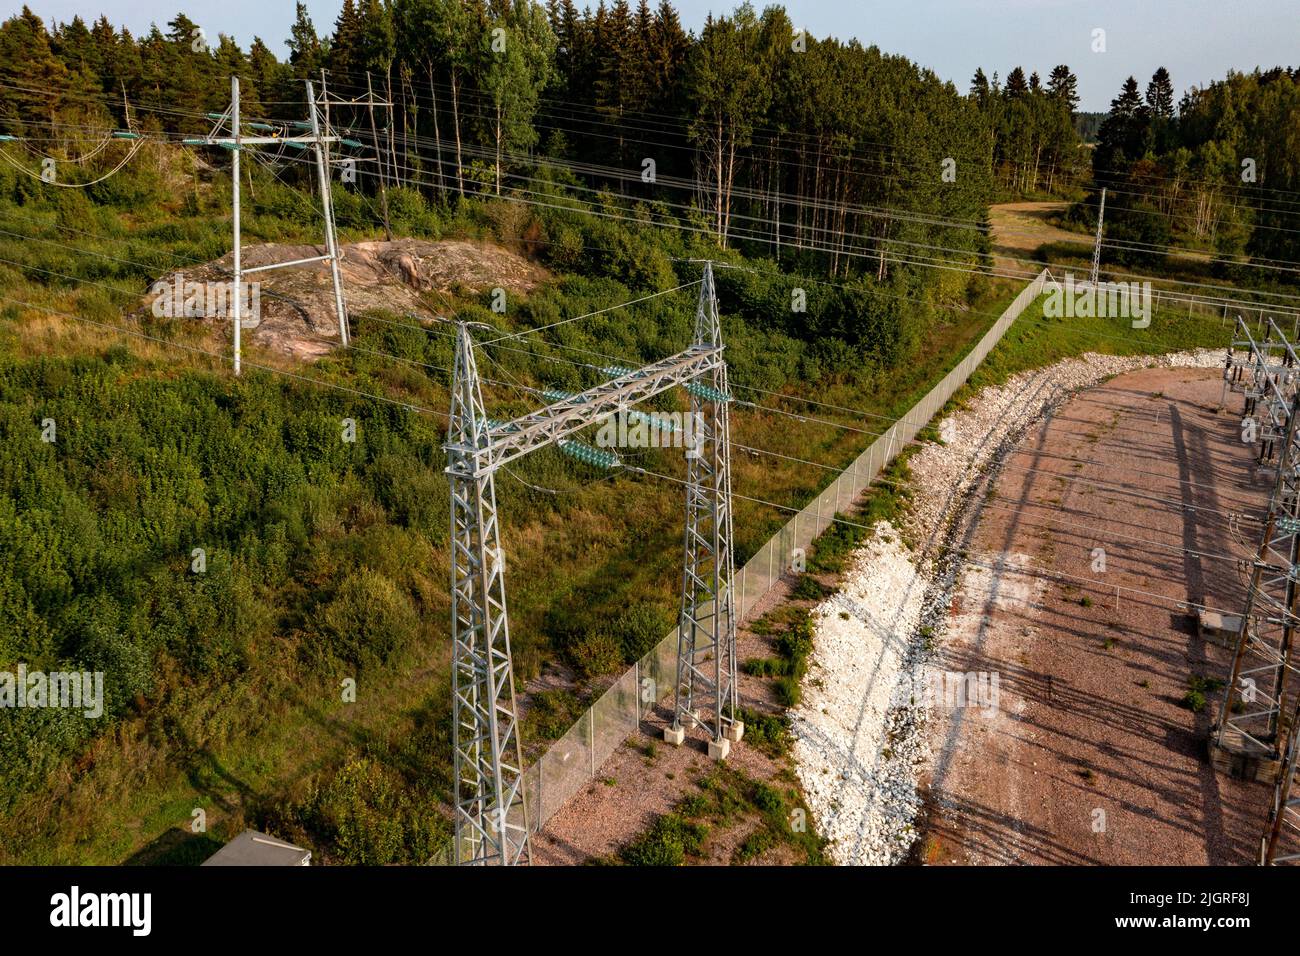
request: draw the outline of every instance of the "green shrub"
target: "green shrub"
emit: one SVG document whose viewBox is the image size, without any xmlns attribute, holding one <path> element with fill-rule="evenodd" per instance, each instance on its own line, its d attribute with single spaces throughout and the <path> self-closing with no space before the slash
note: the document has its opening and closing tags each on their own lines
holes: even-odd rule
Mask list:
<svg viewBox="0 0 1300 956">
<path fill-rule="evenodd" d="M 523 736 L 526 741 L 558 739 L 563 736 L 583 714 L 585 707 L 577 696 L 566 690 L 554 689 L 536 692 L 529 697 L 529 708 L 523 720 L 524 729 Z"/>
<path fill-rule="evenodd" d="M 800 576 L 792 591 L 792 598 L 799 600 L 820 600 L 826 596 L 827 590 L 817 579 L 810 574 L 805 573 Z"/>
<path fill-rule="evenodd" d="M 790 708 L 798 705 L 801 698 L 801 690 L 799 681 L 791 676 L 782 676 L 775 681 L 774 688 L 778 702 L 784 707 Z"/>
<path fill-rule="evenodd" d="M 762 855 L 776 845 L 776 839 L 767 828 L 761 827 L 748 835 L 738 848 L 735 854 L 735 862 L 743 863 Z"/>
<path fill-rule="evenodd" d="M 332 861 L 352 865 L 385 865 L 399 863 L 425 863 L 445 840 L 446 826 L 427 804 L 413 799 L 409 787 L 373 759 L 359 758 L 350 761 L 314 792 L 305 805 L 297 810 L 297 817 L 307 829 L 327 841 Z"/>
<path fill-rule="evenodd" d="M 642 602 L 630 607 L 615 618 L 611 625 L 611 632 L 621 647 L 624 662 L 629 663 L 637 661 L 656 647 L 667 635 L 673 627 L 673 618 L 657 604 Z"/>
<path fill-rule="evenodd" d="M 759 677 L 775 677 L 785 675 L 788 671 L 789 665 L 787 661 L 774 658 L 751 658 L 745 662 L 742 669 L 746 674 Z"/>
<path fill-rule="evenodd" d="M 683 864 L 688 856 L 698 854 L 708 831 L 706 825 L 689 822 L 677 813 L 668 813 L 660 816 L 646 833 L 639 837 L 623 849 L 620 854 L 626 864 L 638 866 L 678 866 Z"/>
<path fill-rule="evenodd" d="M 623 649 L 617 639 L 606 628 L 597 628 L 567 648 L 567 655 L 571 663 L 583 677 L 595 677 L 614 672 L 622 668 L 624 661 Z"/>
<path fill-rule="evenodd" d="M 743 707 L 738 714 L 745 725 L 745 739 L 747 743 L 773 756 L 777 756 L 785 752 L 789 742 L 789 720 L 784 714 L 765 714 Z"/>
<path fill-rule="evenodd" d="M 315 634 L 315 649 L 324 657 L 331 657 L 356 667 L 363 667 L 387 661 L 392 654 L 405 647 L 418 634 L 418 619 L 409 601 L 386 576 L 363 568 L 347 575 L 332 600 L 321 610 L 319 627 Z"/>
</svg>

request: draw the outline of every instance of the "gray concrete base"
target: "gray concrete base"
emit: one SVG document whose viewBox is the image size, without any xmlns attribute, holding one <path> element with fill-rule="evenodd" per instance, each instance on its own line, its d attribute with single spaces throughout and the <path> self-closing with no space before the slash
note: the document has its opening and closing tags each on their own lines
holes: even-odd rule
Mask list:
<svg viewBox="0 0 1300 956">
<path fill-rule="evenodd" d="M 743 721 L 732 721 L 726 732 L 727 738 L 734 743 L 738 743 L 743 739 L 745 727 Z"/>
<path fill-rule="evenodd" d="M 685 735 L 685 727 L 675 727 L 669 726 L 664 729 L 663 734 L 664 741 L 675 746 L 680 746 L 684 743 Z"/>
<path fill-rule="evenodd" d="M 710 741 L 708 745 L 708 756 L 714 760 L 725 760 L 730 752 L 731 741 L 724 736 L 720 741 Z"/>
</svg>

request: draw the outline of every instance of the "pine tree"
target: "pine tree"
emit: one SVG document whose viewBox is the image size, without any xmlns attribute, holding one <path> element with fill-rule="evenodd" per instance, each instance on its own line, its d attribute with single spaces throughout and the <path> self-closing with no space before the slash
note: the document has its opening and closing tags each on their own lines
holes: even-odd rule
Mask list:
<svg viewBox="0 0 1300 956">
<path fill-rule="evenodd" d="M 1146 89 L 1146 105 L 1152 116 L 1164 119 L 1171 119 L 1174 114 L 1174 92 L 1170 75 L 1166 68 L 1161 66 L 1154 73 L 1151 80 Z"/>
<path fill-rule="evenodd" d="M 4 84 L 5 94 L 0 99 L 0 117 L 11 123 L 21 123 L 39 119 L 52 121 L 69 89 L 69 79 L 66 67 L 53 53 L 49 36 L 42 21 L 25 4 L 19 14 L 0 25 L 0 81 Z"/>
<path fill-rule="evenodd" d="M 648 59 L 651 72 L 651 87 L 654 92 L 651 103 L 651 111 L 679 116 L 685 108 L 683 90 L 685 66 L 691 42 L 669 0 L 661 0 L 655 14 L 648 51 Z"/>
<path fill-rule="evenodd" d="M 336 75 L 337 82 L 355 86 L 359 76 L 364 74 L 364 22 L 354 0 L 345 0 L 336 21 L 327 57 L 329 70 Z"/>
<path fill-rule="evenodd" d="M 287 71 L 260 37 L 254 36 L 248 55 L 248 72 L 263 102 L 282 99 L 302 99 L 301 91 L 290 91 Z M 290 92 L 298 93 L 291 97 Z"/>
<path fill-rule="evenodd" d="M 1068 65 L 1062 64 L 1054 67 L 1049 77 L 1048 86 L 1049 95 L 1056 100 L 1065 104 L 1067 109 L 1071 113 L 1077 110 L 1079 98 L 1077 91 L 1077 78 L 1071 71 Z"/>
<path fill-rule="evenodd" d="M 1023 69 L 1017 65 L 1006 77 L 1005 95 L 1009 98 L 1017 98 L 1028 93 L 1028 86 Z"/>
<path fill-rule="evenodd" d="M 299 0 L 296 4 L 296 17 L 286 44 L 290 50 L 289 63 L 292 68 L 292 74 L 296 79 L 315 78 L 320 68 L 325 65 L 325 52 L 305 4 Z"/>
<path fill-rule="evenodd" d="M 1120 93 L 1111 103 L 1111 108 L 1098 133 L 1098 143 L 1094 156 L 1094 170 L 1121 173 L 1117 166 L 1140 157 L 1148 123 L 1148 110 L 1143 101 L 1136 79 L 1131 76 L 1125 82 Z"/>
</svg>

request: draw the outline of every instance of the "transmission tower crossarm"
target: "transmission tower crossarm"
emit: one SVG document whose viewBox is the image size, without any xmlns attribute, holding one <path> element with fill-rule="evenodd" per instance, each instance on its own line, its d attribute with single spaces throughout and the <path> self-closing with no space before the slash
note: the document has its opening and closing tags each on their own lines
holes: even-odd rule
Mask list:
<svg viewBox="0 0 1300 956">
<path fill-rule="evenodd" d="M 462 454 L 462 461 L 472 460 L 480 473 L 489 473 L 542 447 L 556 443 L 620 411 L 678 386 L 685 386 L 722 366 L 722 346 L 697 346 L 655 363 L 640 368 L 511 421 L 498 424 L 490 430 L 487 441 L 476 447 L 462 447 L 455 449 Z"/>
</svg>

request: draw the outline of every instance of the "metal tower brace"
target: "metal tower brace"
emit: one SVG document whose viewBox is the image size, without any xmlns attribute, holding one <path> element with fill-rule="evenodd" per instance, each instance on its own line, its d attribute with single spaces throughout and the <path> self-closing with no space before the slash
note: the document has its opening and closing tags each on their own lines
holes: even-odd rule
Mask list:
<svg viewBox="0 0 1300 956">
<path fill-rule="evenodd" d="M 729 410 L 725 362 L 710 369 L 691 393 L 691 418 L 698 433 L 695 447 L 687 451 L 688 469 L 682 601 L 680 614 L 673 725 L 665 731 L 665 739 L 680 745 L 687 723 L 702 727 L 710 733 L 710 756 L 725 758 L 732 742 L 741 740 L 744 727 L 737 718 L 736 635 L 730 465 Z M 696 347 L 722 348 L 712 268 L 706 263 L 696 314 L 694 340 Z M 711 711 L 711 720 L 701 718 L 701 711 Z"/>
<path fill-rule="evenodd" d="M 1255 417 L 1259 426 L 1260 460 L 1265 462 L 1273 457 L 1276 441 L 1283 436 L 1289 414 L 1291 398 L 1295 393 L 1300 366 L 1300 359 L 1291 345 L 1270 319 L 1268 337 L 1261 343 L 1257 343 L 1243 320 L 1238 316 L 1232 341 L 1228 349 L 1224 373 L 1225 383 L 1220 405 L 1225 406 L 1228 389 L 1242 392 L 1245 400 L 1244 417 Z M 1274 350 L 1282 350 L 1282 363 L 1274 361 Z"/>
<path fill-rule="evenodd" d="M 713 478 L 706 493 L 726 503 L 716 513 L 725 517 L 716 534 L 726 543 L 724 564 L 712 571 L 713 588 L 724 595 L 723 607 L 730 608 L 730 484 L 725 455 L 727 450 L 726 380 L 710 271 L 706 270 L 709 307 L 705 326 L 713 330 L 682 353 L 621 375 L 576 395 L 568 395 L 540 410 L 505 423 L 490 423 L 485 415 L 469 327 L 462 323 L 458 331 L 447 454 L 451 490 L 454 768 L 455 798 L 455 858 L 458 863 L 511 864 L 529 861 L 529 816 L 525 797 L 506 608 L 504 570 L 493 477 L 497 469 L 540 448 L 561 443 L 575 433 L 635 404 L 679 385 L 710 398 L 714 407 L 704 417 L 723 440 L 711 454 Z M 725 670 L 724 700 L 734 710 L 734 649 Z M 734 622 L 729 645 L 734 648 Z"/>
<path fill-rule="evenodd" d="M 340 256 L 338 245 L 332 198 L 331 179 L 325 151 L 325 143 L 334 141 L 335 137 L 323 137 L 321 131 L 319 105 L 315 96 L 312 81 L 306 80 L 306 89 L 309 106 L 314 155 L 325 223 L 327 258 L 330 263 L 332 282 L 342 345 L 350 345 L 350 337 L 339 267 Z"/>
<path fill-rule="evenodd" d="M 1268 819 L 1261 842 L 1261 865 L 1271 865 L 1300 861 L 1300 797 L 1291 796 L 1300 752 L 1300 735 L 1295 729 L 1300 718 L 1300 701 L 1292 715 L 1291 730 L 1286 748 L 1285 758 L 1276 782 Z"/>
<path fill-rule="evenodd" d="M 1107 190 L 1104 186 L 1101 194 L 1096 236 L 1090 274 L 1090 284 L 1092 288 L 1096 289 L 1098 283 L 1103 231 L 1103 225 Z"/>
<path fill-rule="evenodd" d="M 482 461 L 465 449 L 487 448 L 490 438 L 469 331 L 463 323 L 458 329 L 448 446 L 452 519 L 451 536 L 455 816 L 455 863 L 511 865 L 530 862 L 530 847 L 504 585 L 504 557 L 500 544 L 493 470 L 482 468 Z"/>
<path fill-rule="evenodd" d="M 1260 422 L 1261 461 L 1271 460 L 1276 449 L 1276 442 L 1284 436 L 1289 413 L 1291 400 L 1296 392 L 1296 376 L 1300 369 L 1300 360 L 1291 344 L 1273 321 L 1269 318 L 1269 330 L 1264 349 L 1261 373 L 1277 387 L 1266 387 L 1260 400 L 1264 406 L 1264 421 Z M 1268 364 L 1274 348 L 1281 349 L 1281 364 Z"/>
<path fill-rule="evenodd" d="M 1277 759 L 1280 755 L 1279 725 L 1289 674 L 1293 667 L 1291 656 L 1294 635 L 1300 620 L 1297 615 L 1300 590 L 1297 586 L 1300 558 L 1300 433 L 1296 432 L 1300 414 L 1300 397 L 1292 397 L 1278 462 L 1278 470 L 1261 544 L 1254 564 L 1228 686 L 1214 730 L 1215 744 L 1256 758 Z M 1278 392 L 1278 382 L 1270 379 L 1267 386 Z"/>
</svg>

